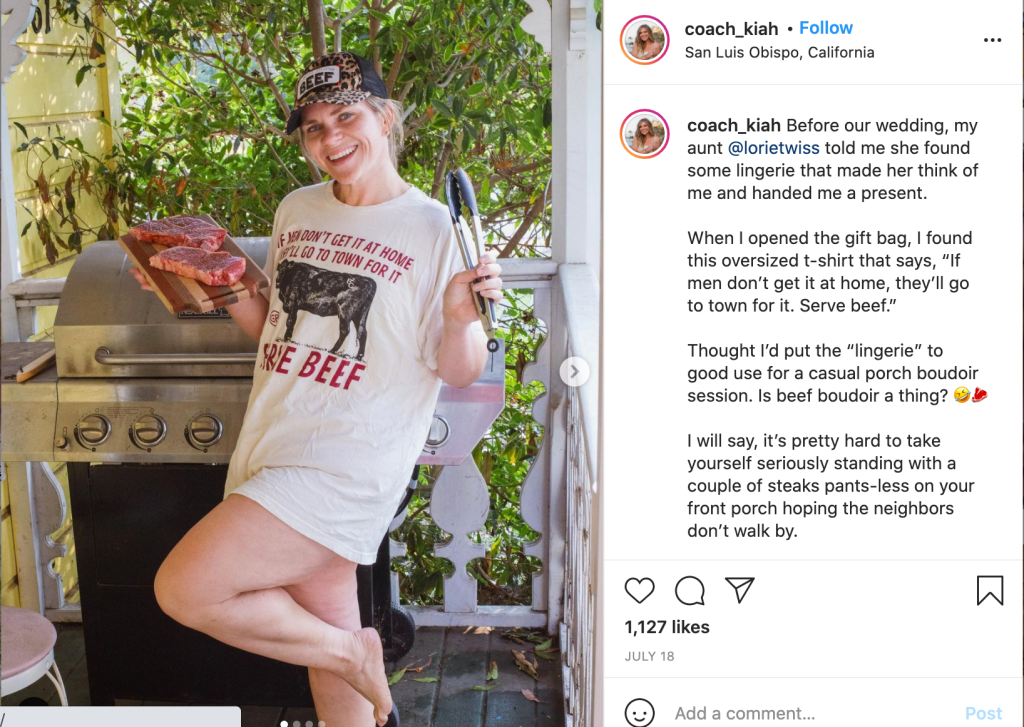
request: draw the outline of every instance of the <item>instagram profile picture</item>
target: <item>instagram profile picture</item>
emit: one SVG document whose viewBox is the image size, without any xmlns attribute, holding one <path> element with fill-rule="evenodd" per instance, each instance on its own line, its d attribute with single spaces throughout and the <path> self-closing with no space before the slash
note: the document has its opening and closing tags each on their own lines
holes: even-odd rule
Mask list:
<svg viewBox="0 0 1024 727">
<path fill-rule="evenodd" d="M 624 25 L 620 34 L 620 46 L 623 52 L 629 60 L 642 65 L 650 65 L 663 58 L 668 49 L 670 40 L 668 29 L 657 17 L 646 15 L 633 17 Z"/>
<path fill-rule="evenodd" d="M 620 140 L 626 151 L 635 157 L 645 159 L 653 158 L 663 152 L 668 145 L 670 133 L 669 126 L 663 116 L 651 109 L 639 109 L 627 115 L 620 128 Z"/>
</svg>

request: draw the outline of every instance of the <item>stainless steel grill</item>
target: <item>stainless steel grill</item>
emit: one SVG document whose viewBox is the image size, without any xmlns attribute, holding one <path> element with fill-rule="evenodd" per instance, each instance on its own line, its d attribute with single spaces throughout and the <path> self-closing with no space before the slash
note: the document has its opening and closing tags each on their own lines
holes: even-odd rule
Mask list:
<svg viewBox="0 0 1024 727">
<path fill-rule="evenodd" d="M 256 357 L 256 343 L 246 336 L 223 309 L 205 314 L 170 314 L 153 293 L 143 291 L 129 271 L 130 263 L 116 242 L 99 242 L 85 249 L 68 275 L 55 322 L 56 367 L 23 384 L 3 380 L 3 457 L 9 461 L 64 461 L 144 463 L 226 463 L 232 453 L 246 409 Z M 481 379 L 463 390 L 443 385 L 420 464 L 457 464 L 465 459 L 504 406 L 504 349 L 491 354 Z M 266 259 L 267 240 L 240 240 L 239 245 L 261 266 Z M 5 376 L 21 351 L 38 351 L 32 343 L 5 348 Z"/>
<path fill-rule="evenodd" d="M 232 648 L 170 621 L 157 605 L 152 585 L 160 563 L 191 527 L 222 501 L 227 464 L 236 443 L 251 389 L 257 344 L 242 333 L 224 311 L 199 316 L 170 314 L 153 294 L 140 289 L 117 242 L 100 242 L 86 249 L 73 266 L 63 290 L 54 329 L 56 366 L 19 385 L 12 378 L 17 369 L 46 351 L 47 343 L 3 344 L 2 447 L 5 461 L 66 461 L 68 470 L 92 705 L 113 705 L 116 698 L 195 703 L 312 706 L 306 669 Z M 498 348 L 478 381 L 463 390 L 442 386 L 432 426 L 419 463 L 455 465 L 467 457 L 504 406 L 504 348 Z M 364 625 L 378 625 L 391 649 L 411 642 L 413 623 L 406 618 L 404 640 L 396 639 L 390 602 L 390 542 L 383 540 L 377 567 L 360 567 L 360 604 Z M 254 260 L 264 262 L 268 240 L 239 241 Z M 381 572 L 364 588 L 369 570 Z"/>
</svg>

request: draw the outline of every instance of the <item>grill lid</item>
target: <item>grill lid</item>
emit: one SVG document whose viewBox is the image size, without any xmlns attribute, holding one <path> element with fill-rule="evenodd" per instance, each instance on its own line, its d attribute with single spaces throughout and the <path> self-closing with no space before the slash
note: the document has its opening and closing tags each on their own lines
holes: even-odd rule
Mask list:
<svg viewBox="0 0 1024 727">
<path fill-rule="evenodd" d="M 224 308 L 205 314 L 185 313 L 171 314 L 153 292 L 142 290 L 130 271 L 132 264 L 116 241 L 102 241 L 85 248 L 72 266 L 62 293 L 54 325 L 57 373 L 62 377 L 252 377 L 257 344 L 238 328 Z M 269 244 L 269 239 L 242 239 L 235 242 L 259 265 L 264 265 Z"/>
</svg>

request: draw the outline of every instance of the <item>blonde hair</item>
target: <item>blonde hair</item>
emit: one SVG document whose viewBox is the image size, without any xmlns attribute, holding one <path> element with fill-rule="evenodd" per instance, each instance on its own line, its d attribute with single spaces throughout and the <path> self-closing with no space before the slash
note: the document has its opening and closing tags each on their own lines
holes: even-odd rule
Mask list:
<svg viewBox="0 0 1024 727">
<path fill-rule="evenodd" d="M 388 147 L 390 159 L 394 167 L 398 169 L 398 156 L 404 145 L 403 108 L 401 103 L 393 99 L 386 99 L 371 95 L 365 100 L 382 121 L 390 123 L 388 137 Z M 300 125 L 298 129 L 300 146 L 306 157 L 313 159 L 307 148 L 304 128 Z M 317 165 L 321 172 L 325 171 Z"/>
<path fill-rule="evenodd" d="M 636 151 L 642 151 L 646 145 L 649 138 L 654 138 L 657 136 L 652 122 L 646 117 L 642 117 L 638 123 L 634 135 L 634 143 Z M 650 132 L 649 135 L 641 133 L 640 128 L 643 123 L 646 123 Z M 639 142 L 642 137 L 643 143 Z"/>
</svg>

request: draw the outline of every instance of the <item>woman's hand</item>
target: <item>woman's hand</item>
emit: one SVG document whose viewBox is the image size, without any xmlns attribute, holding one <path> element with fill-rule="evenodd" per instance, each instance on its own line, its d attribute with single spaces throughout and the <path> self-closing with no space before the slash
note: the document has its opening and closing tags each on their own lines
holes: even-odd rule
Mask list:
<svg viewBox="0 0 1024 727">
<path fill-rule="evenodd" d="M 130 272 L 136 279 L 139 283 L 142 289 L 148 291 L 153 291 L 144 274 L 136 268 L 130 268 Z"/>
<path fill-rule="evenodd" d="M 443 312 L 444 326 L 437 356 L 437 375 L 450 386 L 458 388 L 469 386 L 479 377 L 489 355 L 484 344 L 486 339 L 482 332 L 469 326 L 480 318 L 479 309 L 472 292 L 477 292 L 484 298 L 497 302 L 502 299 L 500 268 L 493 253 L 489 252 L 482 255 L 476 268 L 453 275 L 445 290 L 443 300 Z M 488 280 L 473 281 L 488 275 Z"/>
<path fill-rule="evenodd" d="M 480 258 L 476 268 L 455 274 L 447 285 L 443 300 L 443 314 L 446 323 L 471 324 L 480 317 L 472 291 L 476 291 L 483 297 L 498 302 L 504 297 L 501 288 L 502 282 L 500 278 L 501 267 L 496 262 L 496 255 L 492 252 L 485 252 Z M 489 280 L 473 281 L 489 275 Z"/>
</svg>

